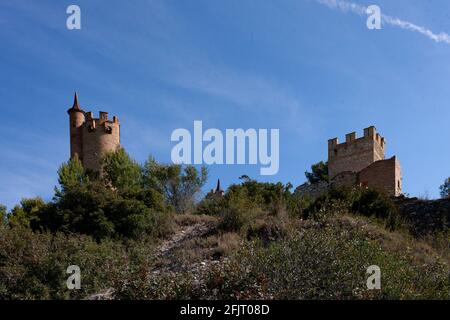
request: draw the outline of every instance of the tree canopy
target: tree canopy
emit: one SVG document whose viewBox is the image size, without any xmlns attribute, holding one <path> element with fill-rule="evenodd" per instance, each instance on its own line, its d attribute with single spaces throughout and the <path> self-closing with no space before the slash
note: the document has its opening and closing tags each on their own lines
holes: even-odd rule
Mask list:
<svg viewBox="0 0 450 320">
<path fill-rule="evenodd" d="M 326 162 L 321 161 L 311 166 L 311 172 L 305 172 L 305 175 L 308 180 L 309 183 L 312 184 L 317 183 L 321 181 L 328 181 L 329 178 L 328 173 L 328 163 Z"/>
<path fill-rule="evenodd" d="M 130 157 L 122 148 L 115 152 L 107 153 L 102 160 L 100 172 L 91 172 L 84 169 L 80 160 L 76 157 L 61 165 L 58 171 L 58 183 L 53 200 L 46 203 L 42 198 L 24 199 L 12 209 L 8 219 L 10 227 L 24 227 L 39 231 L 44 231 L 87 234 L 98 240 L 117 237 L 134 238 L 151 234 L 163 234 L 170 229 L 171 212 L 184 213 L 193 211 L 196 203 L 196 198 L 207 179 L 207 172 L 205 167 L 198 170 L 193 166 L 186 166 L 158 163 L 151 157 L 142 166 Z M 0 207 L 0 218 L 6 217 L 6 208 Z"/>
<path fill-rule="evenodd" d="M 143 183 L 146 188 L 154 188 L 163 194 L 168 204 L 172 206 L 177 213 L 185 213 L 193 210 L 196 201 L 196 197 L 207 180 L 208 173 L 206 167 L 202 167 L 199 171 L 193 165 L 183 166 L 175 164 L 158 164 L 154 158 L 150 157 L 145 163 L 143 167 Z"/>
<path fill-rule="evenodd" d="M 440 194 L 442 198 L 446 198 L 450 197 L 450 177 L 448 178 L 447 178 L 443 184 L 443 185 L 440 186 Z"/>
</svg>

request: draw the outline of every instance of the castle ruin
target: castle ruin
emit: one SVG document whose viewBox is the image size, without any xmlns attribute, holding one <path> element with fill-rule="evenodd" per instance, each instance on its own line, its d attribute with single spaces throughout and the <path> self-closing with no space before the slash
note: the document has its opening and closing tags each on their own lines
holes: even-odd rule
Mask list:
<svg viewBox="0 0 450 320">
<path fill-rule="evenodd" d="M 356 185 L 367 188 L 373 188 L 383 191 L 392 196 L 399 196 L 402 192 L 402 180 L 400 163 L 395 155 L 389 159 L 385 159 L 385 151 L 386 143 L 385 138 L 378 134 L 374 125 L 364 129 L 363 137 L 357 138 L 355 131 L 346 135 L 346 141 L 340 144 L 337 138 L 328 140 L 328 162 L 329 182 L 331 186 Z"/>
<path fill-rule="evenodd" d="M 298 192 L 305 194 L 317 195 L 330 187 L 351 186 L 359 186 L 365 188 L 373 188 L 383 191 L 392 196 L 398 196 L 402 194 L 402 183 L 401 166 L 396 156 L 385 160 L 386 139 L 376 132 L 376 127 L 372 126 L 364 129 L 363 137 L 358 138 L 355 132 L 347 134 L 345 142 L 341 143 L 335 138 L 328 140 L 328 168 L 329 182 L 323 181 L 318 185 L 305 184 L 297 188 Z M 99 118 L 94 118 L 92 112 L 85 112 L 80 107 L 77 94 L 75 94 L 73 105 L 68 111 L 70 122 L 70 152 L 71 158 L 77 157 L 86 169 L 99 171 L 102 157 L 108 152 L 113 152 L 120 148 L 120 126 L 118 118 L 115 116 L 109 121 L 107 112 L 100 112 Z M 214 194 L 223 194 L 218 180 L 217 188 L 213 190 Z"/>
<path fill-rule="evenodd" d="M 70 153 L 71 159 L 77 156 L 85 168 L 96 171 L 100 171 L 101 160 L 105 153 L 116 151 L 120 146 L 120 126 L 118 118 L 115 115 L 112 120 L 108 120 L 108 112 L 100 112 L 99 118 L 94 118 L 92 112 L 85 112 L 80 107 L 77 94 L 75 93 L 73 105 L 68 111 L 70 122 Z"/>
</svg>

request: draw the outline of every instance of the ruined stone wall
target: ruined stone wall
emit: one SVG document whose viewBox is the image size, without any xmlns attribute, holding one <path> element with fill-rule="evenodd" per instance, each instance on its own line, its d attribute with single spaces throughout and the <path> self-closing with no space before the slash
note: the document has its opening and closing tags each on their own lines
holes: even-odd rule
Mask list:
<svg viewBox="0 0 450 320">
<path fill-rule="evenodd" d="M 394 200 L 401 214 L 406 220 L 408 222 L 411 233 L 417 236 L 423 236 L 430 233 L 440 232 L 449 228 L 450 228 L 450 198 L 435 200 L 423 200 L 416 198 L 407 198 L 402 196 L 394 199 Z"/>
<path fill-rule="evenodd" d="M 337 188 L 347 186 L 356 186 L 358 183 L 358 173 L 350 171 L 346 171 L 340 173 L 333 178 L 330 182 L 330 186 L 334 188 Z"/>
<path fill-rule="evenodd" d="M 337 138 L 329 140 L 328 149 L 328 165 L 330 181 L 339 174 L 347 171 L 354 172 L 358 172 L 365 168 L 376 161 L 384 159 L 385 141 L 376 131 L 375 127 L 371 127 L 364 129 L 364 136 L 358 139 L 355 132 L 346 135 L 346 142 L 339 144 Z"/>
<path fill-rule="evenodd" d="M 318 182 L 313 184 L 307 183 L 305 183 L 301 185 L 296 188 L 295 193 L 300 195 L 303 197 L 307 197 L 316 198 L 328 191 L 329 187 L 329 183 L 325 181 L 320 181 Z"/>
<path fill-rule="evenodd" d="M 395 156 L 389 159 L 377 161 L 361 171 L 358 176 L 359 184 L 363 187 L 367 187 L 383 191 L 390 195 L 395 196 L 399 196 L 402 191 L 402 185 L 401 170 L 399 162 Z"/>
</svg>

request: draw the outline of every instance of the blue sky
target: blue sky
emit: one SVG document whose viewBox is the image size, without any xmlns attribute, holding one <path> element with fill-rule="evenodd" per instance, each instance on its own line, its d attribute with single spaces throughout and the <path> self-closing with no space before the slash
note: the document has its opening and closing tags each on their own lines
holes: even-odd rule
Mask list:
<svg viewBox="0 0 450 320">
<path fill-rule="evenodd" d="M 296 186 L 305 181 L 304 172 L 311 164 L 327 158 L 327 139 L 337 136 L 342 142 L 347 132 L 356 131 L 361 135 L 363 128 L 373 124 L 387 140 L 387 156 L 397 155 L 402 163 L 404 191 L 415 196 L 438 197 L 438 187 L 450 173 L 450 43 L 434 41 L 424 34 L 385 24 L 382 30 L 371 31 L 366 28 L 366 17 L 327 6 L 318 0 L 219 0 L 47 1 L 16 0 L 0 2 L 0 202 L 10 208 L 23 197 L 41 196 L 50 200 L 57 181 L 56 168 L 69 157 L 68 108 L 77 89 L 82 107 L 97 114 L 100 109 L 118 116 L 121 122 L 122 144 L 133 157 L 142 163 L 151 153 L 161 162 L 170 162 L 171 132 L 177 128 L 193 129 L 193 120 L 202 120 L 204 128 L 280 128 L 280 170 L 276 176 L 259 177 L 259 166 L 237 165 L 211 166 L 207 191 L 219 176 L 226 186 L 238 180 L 239 175 L 246 174 L 263 181 L 290 181 Z M 378 4 L 384 14 L 422 26 L 436 33 L 450 32 L 450 2 L 443 0 L 355 1 L 358 5 Z M 71 31 L 66 28 L 66 9 L 72 3 L 81 7 L 82 29 Z"/>
</svg>

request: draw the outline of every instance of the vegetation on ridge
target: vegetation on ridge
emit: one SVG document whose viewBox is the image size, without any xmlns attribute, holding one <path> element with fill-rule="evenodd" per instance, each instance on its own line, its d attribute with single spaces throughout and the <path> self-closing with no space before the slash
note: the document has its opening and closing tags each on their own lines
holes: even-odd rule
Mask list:
<svg viewBox="0 0 450 320">
<path fill-rule="evenodd" d="M 131 159 L 123 149 L 104 158 L 102 174 L 85 171 L 77 159 L 70 160 L 59 168 L 59 183 L 52 201 L 46 202 L 40 198 L 24 199 L 8 213 L 5 207 L 0 206 L 0 299 L 83 299 L 102 292 L 110 292 L 108 297 L 119 299 L 449 299 L 450 231 L 445 217 L 425 229 L 415 220 L 405 216 L 391 198 L 375 190 L 351 188 L 334 189 L 315 199 L 304 197 L 292 191 L 292 184 L 262 183 L 242 175 L 240 183 L 230 185 L 223 197 L 211 192 L 198 202 L 199 193 L 207 178 L 206 168 L 159 164 L 152 157 L 142 165 Z M 382 290 L 368 290 L 366 269 L 371 265 L 380 266 L 382 274 Z M 68 290 L 66 268 L 75 264 L 81 267 L 82 281 L 81 290 Z M 313 166 L 308 178 L 311 182 L 324 180 L 326 163 Z"/>
</svg>

